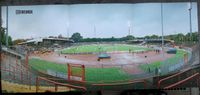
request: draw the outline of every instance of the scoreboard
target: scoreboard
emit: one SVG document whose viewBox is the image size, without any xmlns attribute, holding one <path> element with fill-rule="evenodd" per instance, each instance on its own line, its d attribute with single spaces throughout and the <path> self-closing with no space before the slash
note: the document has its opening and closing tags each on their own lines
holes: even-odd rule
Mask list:
<svg viewBox="0 0 200 95">
<path fill-rule="evenodd" d="M 33 10 L 16 10 L 16 14 L 33 14 Z"/>
</svg>

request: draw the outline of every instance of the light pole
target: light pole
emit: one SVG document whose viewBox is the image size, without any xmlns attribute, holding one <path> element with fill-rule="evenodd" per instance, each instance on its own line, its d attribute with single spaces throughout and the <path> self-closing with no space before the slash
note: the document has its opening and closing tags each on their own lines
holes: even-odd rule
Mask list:
<svg viewBox="0 0 200 95">
<path fill-rule="evenodd" d="M 163 4 L 161 0 L 161 26 L 162 38 L 162 53 L 164 57 L 164 39 L 163 26 Z"/>
<path fill-rule="evenodd" d="M 131 29 L 131 24 L 129 20 L 128 22 L 128 34 L 130 37 Z"/>
<path fill-rule="evenodd" d="M 94 23 L 94 29 L 93 27 L 94 31 L 93 29 L 94 33 L 95 39 L 96 37 L 96 27 Z"/>
<path fill-rule="evenodd" d="M 69 33 L 69 23 L 67 23 L 67 34 L 68 38 L 70 38 Z"/>
<path fill-rule="evenodd" d="M 192 42 L 192 25 L 191 16 L 192 4 L 191 0 L 190 1 L 188 5 L 189 17 L 190 30 L 190 39 Z"/>
</svg>

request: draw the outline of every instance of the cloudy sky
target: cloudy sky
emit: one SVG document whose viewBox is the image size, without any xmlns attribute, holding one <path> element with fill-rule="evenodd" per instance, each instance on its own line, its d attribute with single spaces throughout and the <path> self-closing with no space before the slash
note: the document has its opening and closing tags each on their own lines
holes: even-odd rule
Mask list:
<svg viewBox="0 0 200 95">
<path fill-rule="evenodd" d="M 73 33 L 78 32 L 85 38 L 88 37 L 122 37 L 128 35 L 128 30 L 129 30 L 128 26 L 131 25 L 131 35 L 138 36 L 136 37 L 141 37 L 146 35 L 150 35 L 154 34 L 161 35 L 161 3 L 148 3 L 144 4 L 85 4 L 63 5 L 45 5 L 23 6 L 9 6 L 9 15 L 8 20 L 9 28 L 8 32 L 12 37 L 13 39 L 26 38 L 31 38 L 31 37 L 35 38 L 39 37 L 58 36 L 60 33 L 64 36 L 71 36 Z M 163 8 L 164 34 L 186 33 L 189 32 L 189 20 L 188 7 L 188 3 L 164 3 Z M 196 3 L 192 3 L 192 30 L 197 32 L 197 10 Z M 33 14 L 16 14 L 16 10 L 33 10 Z M 2 7 L 3 28 L 6 24 L 6 7 Z M 96 33 L 94 33 L 94 26 L 96 26 Z"/>
</svg>

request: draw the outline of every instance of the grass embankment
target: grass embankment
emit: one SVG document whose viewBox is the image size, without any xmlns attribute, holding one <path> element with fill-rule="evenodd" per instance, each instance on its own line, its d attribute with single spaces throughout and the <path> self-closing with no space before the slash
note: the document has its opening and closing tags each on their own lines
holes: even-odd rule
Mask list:
<svg viewBox="0 0 200 95">
<path fill-rule="evenodd" d="M 155 70 L 155 69 L 160 67 L 162 65 L 172 65 L 178 63 L 181 58 L 184 58 L 184 54 L 186 54 L 186 51 L 182 50 L 177 50 L 177 52 L 174 57 L 170 58 L 165 60 L 165 63 L 166 63 L 168 64 L 163 64 L 164 62 L 158 61 L 150 63 L 151 64 L 143 64 L 139 65 L 139 68 L 143 70 L 144 71 L 148 72 L 150 67 L 150 70 Z"/>
<path fill-rule="evenodd" d="M 93 82 L 105 82 L 116 81 L 127 80 L 129 79 L 129 75 L 125 72 L 119 68 L 114 68 L 116 67 L 110 68 L 87 68 L 86 66 L 85 71 L 85 73 L 86 81 Z M 30 59 L 29 61 L 29 65 L 30 65 L 35 69 L 41 72 L 47 73 L 47 70 L 51 70 L 53 71 L 60 72 L 67 75 L 67 65 L 65 64 L 57 64 L 53 62 L 49 62 L 44 60 L 38 59 L 33 58 L 35 59 Z M 76 73 L 77 73 L 78 73 L 78 69 L 77 69 L 72 70 Z M 75 71 L 77 70 L 77 72 Z"/>
</svg>

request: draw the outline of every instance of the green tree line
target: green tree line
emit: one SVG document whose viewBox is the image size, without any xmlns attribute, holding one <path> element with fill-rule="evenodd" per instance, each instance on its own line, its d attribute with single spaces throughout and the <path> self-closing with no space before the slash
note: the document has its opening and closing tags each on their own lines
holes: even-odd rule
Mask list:
<svg viewBox="0 0 200 95">
<path fill-rule="evenodd" d="M 169 35 L 165 36 L 165 40 L 166 39 L 174 40 L 176 42 L 174 43 L 180 44 L 184 43 L 188 43 L 192 42 L 193 43 L 197 43 L 198 41 L 199 36 L 198 38 L 198 32 L 193 32 L 193 34 L 192 32 L 190 37 L 190 34 L 190 33 L 185 34 L 185 35 L 181 33 L 180 33 L 173 35 Z"/>
<path fill-rule="evenodd" d="M 5 28 L 0 27 L 2 28 L 0 28 L 1 37 L 1 41 L 2 45 L 6 45 L 6 35 Z M 11 36 L 8 36 L 8 45 L 10 45 L 8 46 L 13 45 L 12 39 Z"/>
<path fill-rule="evenodd" d="M 126 36 L 121 38 L 117 38 L 113 37 L 109 38 L 83 38 L 80 33 L 77 32 L 73 34 L 70 39 L 74 40 L 76 42 L 99 42 L 103 41 L 107 42 L 112 41 L 124 41 L 131 40 L 135 39 L 135 37 L 131 35 Z"/>
<path fill-rule="evenodd" d="M 109 41 L 107 42 L 112 41 L 122 41 L 133 40 L 137 38 L 139 38 L 139 37 L 135 37 L 131 35 L 129 35 L 124 37 L 118 38 L 113 37 L 107 38 L 83 38 L 80 33 L 76 32 L 78 33 L 74 33 L 71 37 L 71 39 L 75 41 L 76 42 L 97 42 L 106 41 L 104 42 Z M 177 43 L 192 42 L 198 42 L 198 32 L 193 32 L 191 37 L 190 38 L 190 33 L 188 33 L 185 35 L 181 33 L 170 35 L 168 35 L 164 36 L 164 39 L 173 40 L 174 40 L 176 44 Z M 145 37 L 140 37 L 141 40 L 142 39 L 161 39 L 162 37 L 154 34 L 153 35 L 143 36 Z"/>
</svg>

